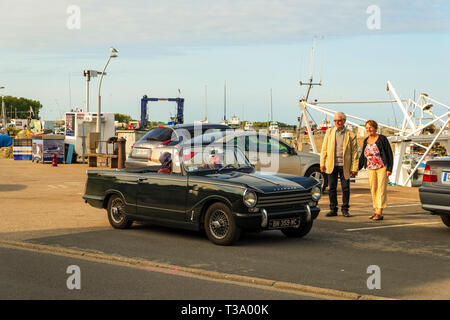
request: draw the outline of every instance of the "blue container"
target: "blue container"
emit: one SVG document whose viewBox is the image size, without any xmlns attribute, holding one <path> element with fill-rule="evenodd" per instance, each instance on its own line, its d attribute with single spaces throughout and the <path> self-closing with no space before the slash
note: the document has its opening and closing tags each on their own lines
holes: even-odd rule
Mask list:
<svg viewBox="0 0 450 320">
<path fill-rule="evenodd" d="M 23 139 L 17 138 L 19 139 L 14 139 L 13 146 L 13 156 L 14 160 L 32 160 L 32 139 Z"/>
</svg>

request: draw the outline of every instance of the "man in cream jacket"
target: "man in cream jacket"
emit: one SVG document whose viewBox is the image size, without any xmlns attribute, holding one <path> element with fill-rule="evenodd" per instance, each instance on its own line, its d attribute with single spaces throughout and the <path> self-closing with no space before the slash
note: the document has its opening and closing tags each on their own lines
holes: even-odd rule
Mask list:
<svg viewBox="0 0 450 320">
<path fill-rule="evenodd" d="M 350 217 L 349 211 L 350 189 L 350 177 L 357 176 L 358 166 L 357 139 L 355 134 L 346 129 L 345 125 L 346 117 L 344 113 L 339 112 L 334 115 L 335 126 L 327 130 L 322 144 L 320 162 L 320 170 L 328 175 L 329 194 L 330 206 L 330 212 L 325 216 L 337 216 L 338 207 L 337 194 L 337 188 L 338 178 L 340 178 L 342 190 L 342 202 L 341 211 L 344 217 Z"/>
</svg>

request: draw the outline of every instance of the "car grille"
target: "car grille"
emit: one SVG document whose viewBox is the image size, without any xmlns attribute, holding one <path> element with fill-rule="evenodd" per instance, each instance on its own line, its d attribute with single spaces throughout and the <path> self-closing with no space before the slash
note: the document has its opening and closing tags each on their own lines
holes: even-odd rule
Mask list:
<svg viewBox="0 0 450 320">
<path fill-rule="evenodd" d="M 263 208 L 271 211 L 276 210 L 287 210 L 299 208 L 303 209 L 304 205 L 312 200 L 311 191 L 304 191 L 300 192 L 277 193 L 272 195 L 258 195 L 256 207 Z"/>
</svg>

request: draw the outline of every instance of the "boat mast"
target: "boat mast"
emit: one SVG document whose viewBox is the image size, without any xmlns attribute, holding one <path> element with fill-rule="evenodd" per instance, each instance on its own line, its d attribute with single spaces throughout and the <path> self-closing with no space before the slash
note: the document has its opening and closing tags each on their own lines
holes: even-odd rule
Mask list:
<svg viewBox="0 0 450 320">
<path fill-rule="evenodd" d="M 270 122 L 273 122 L 273 116 L 272 101 L 272 88 L 270 88 Z"/>
<path fill-rule="evenodd" d="M 207 121 L 207 85 L 205 85 L 205 116 L 204 120 Z"/>
<path fill-rule="evenodd" d="M 302 126 L 302 120 L 304 119 L 308 134 L 309 139 L 314 153 L 317 153 L 317 149 L 312 133 L 311 127 L 309 123 L 309 119 L 307 115 L 306 108 L 306 104 L 308 101 L 310 92 L 313 86 L 317 85 L 322 86 L 322 81 L 315 83 L 313 82 L 314 60 L 314 51 L 316 43 L 316 39 L 314 38 L 313 46 L 311 51 L 311 55 L 310 74 L 309 82 L 305 83 L 301 81 L 299 82 L 300 86 L 307 85 L 308 87 L 307 92 L 305 98 L 301 99 L 299 103 L 299 106 L 302 112 L 302 114 L 299 120 L 299 131 Z M 297 137 L 298 139 L 298 134 Z"/>
<path fill-rule="evenodd" d="M 224 119 L 223 119 L 226 123 L 226 82 L 225 80 L 224 87 Z"/>
</svg>

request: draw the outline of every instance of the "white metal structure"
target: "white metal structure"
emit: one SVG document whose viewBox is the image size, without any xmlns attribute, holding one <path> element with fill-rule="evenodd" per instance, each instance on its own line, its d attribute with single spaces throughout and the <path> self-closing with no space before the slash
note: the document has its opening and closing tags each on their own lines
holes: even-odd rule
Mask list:
<svg viewBox="0 0 450 320">
<path fill-rule="evenodd" d="M 74 150 L 81 158 L 82 154 L 88 153 L 87 140 L 89 132 L 96 132 L 97 118 L 97 113 L 93 112 L 85 113 L 87 112 L 67 112 L 65 115 L 66 128 L 65 133 L 65 143 L 74 145 Z M 111 137 L 115 136 L 115 128 L 114 113 L 102 113 L 100 118 L 101 128 L 101 133 L 100 140 L 104 141 Z M 106 153 L 106 144 L 101 142 L 98 146 L 98 153 Z"/>
<path fill-rule="evenodd" d="M 427 156 L 437 141 L 446 147 L 447 153 L 450 148 L 450 137 L 448 129 L 450 118 L 450 107 L 440 102 L 429 97 L 425 94 L 421 94 L 416 102 L 410 99 L 402 100 L 389 80 L 387 83 L 387 89 L 393 96 L 394 100 L 366 101 L 328 102 L 319 102 L 309 103 L 305 100 L 300 100 L 299 104 L 302 114 L 302 118 L 305 122 L 313 152 L 318 152 L 310 127 L 307 109 L 310 108 L 330 116 L 334 116 L 338 111 L 321 106 L 331 104 L 342 104 L 395 103 L 401 110 L 403 117 L 400 127 L 394 127 L 382 123 L 378 123 L 380 127 L 389 128 L 397 133 L 387 139 L 393 144 L 394 160 L 394 164 L 393 173 L 390 178 L 390 182 L 405 186 L 411 186 L 411 179 Z M 426 149 L 419 161 L 412 170 L 403 166 L 403 160 L 410 145 L 416 145 Z M 354 126 L 364 129 L 364 124 L 368 119 L 346 114 L 348 123 Z M 438 116 L 433 111 L 434 104 L 440 106 L 446 111 Z M 432 126 L 440 130 L 436 133 L 425 134 L 424 130 L 432 128 Z"/>
</svg>

